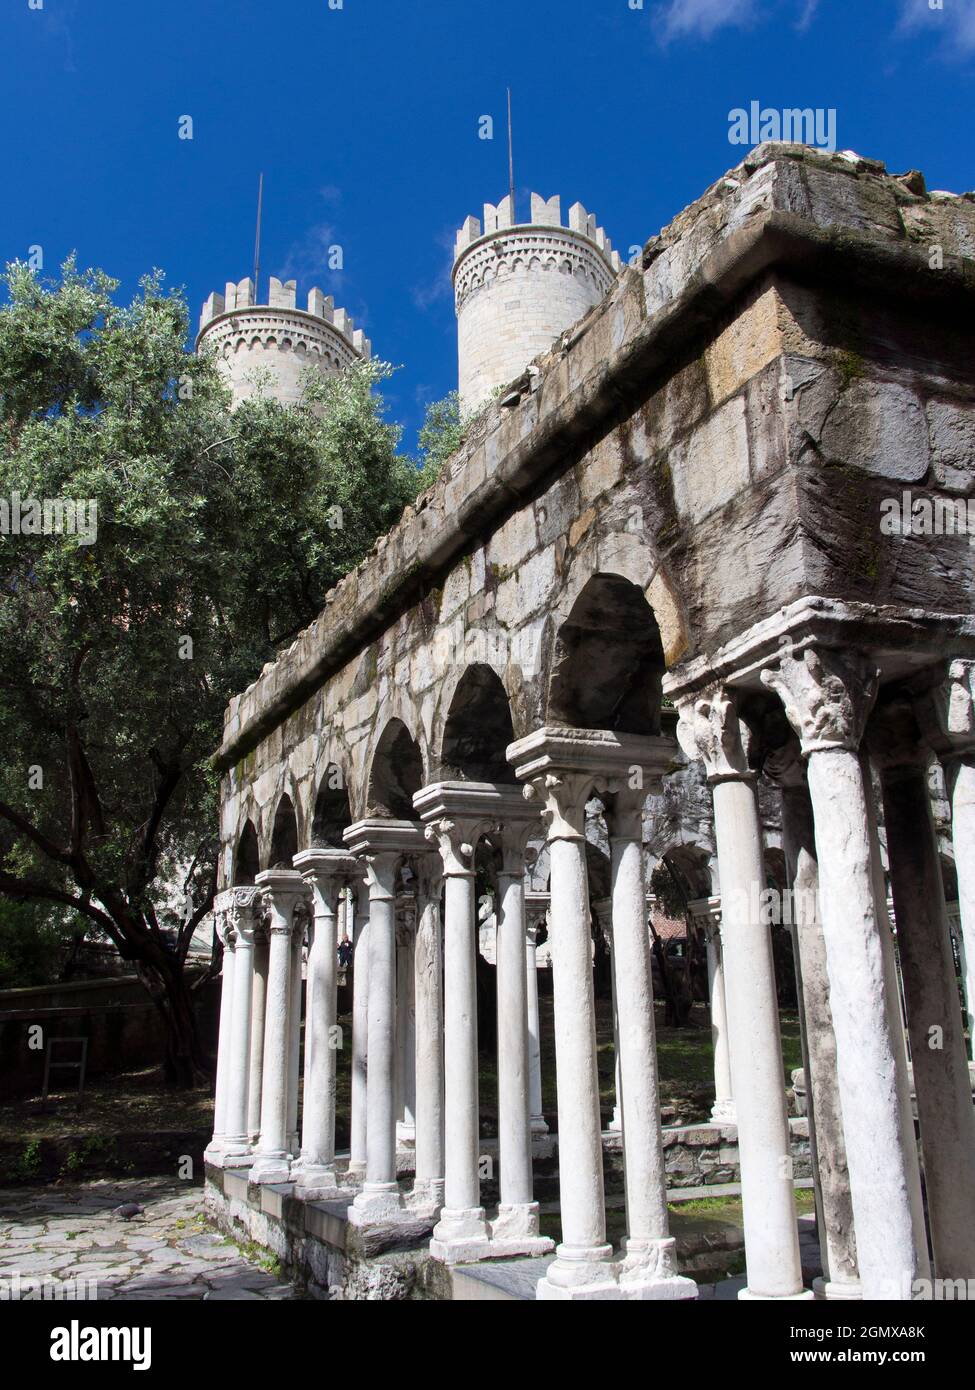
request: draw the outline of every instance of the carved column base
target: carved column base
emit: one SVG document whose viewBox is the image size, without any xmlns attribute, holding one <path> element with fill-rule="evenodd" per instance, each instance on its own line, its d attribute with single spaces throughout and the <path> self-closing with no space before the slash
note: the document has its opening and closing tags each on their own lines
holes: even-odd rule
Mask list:
<svg viewBox="0 0 975 1390">
<path fill-rule="evenodd" d="M 224 1135 L 217 1139 L 212 1140 L 203 1153 L 205 1162 L 217 1167 L 225 1168 L 248 1167 L 254 1162 L 254 1152 L 249 1143 L 233 1140 Z"/>
<path fill-rule="evenodd" d="M 764 1295 L 756 1293 L 748 1288 L 744 1288 L 738 1292 L 738 1301 L 810 1301 L 816 1297 L 811 1290 L 803 1290 L 799 1293 L 779 1295 Z"/>
<path fill-rule="evenodd" d="M 543 1116 L 539 1114 L 530 1116 L 530 1131 L 532 1135 L 546 1135 L 550 1132 L 549 1127 Z"/>
<path fill-rule="evenodd" d="M 689 1300 L 698 1298 L 698 1288 L 693 1279 L 679 1275 L 676 1264 L 676 1241 L 672 1236 L 656 1240 L 643 1240 L 628 1238 L 624 1243 L 624 1257 L 618 1267 L 620 1287 L 624 1298 L 636 1301 L 664 1301 Z"/>
<path fill-rule="evenodd" d="M 335 1201 L 352 1199 L 353 1193 L 350 1188 L 342 1186 L 333 1166 L 304 1163 L 297 1172 L 291 1172 L 294 1179 L 294 1196 L 302 1200 L 317 1201 Z"/>
<path fill-rule="evenodd" d="M 609 1244 L 588 1247 L 563 1245 L 557 1247 L 555 1260 L 537 1286 L 536 1298 L 541 1301 L 560 1301 L 579 1300 L 584 1301 L 617 1300 L 622 1297 L 612 1261 L 613 1251 Z"/>
<path fill-rule="evenodd" d="M 483 1208 L 453 1209 L 444 1208 L 430 1243 L 430 1252 L 433 1257 L 449 1264 L 476 1261 L 487 1257 L 490 1253 L 488 1228 Z"/>
<path fill-rule="evenodd" d="M 737 1113 L 735 1103 L 732 1099 L 715 1101 L 711 1111 L 711 1117 L 716 1123 L 737 1125 Z"/>
<path fill-rule="evenodd" d="M 249 1176 L 250 1183 L 269 1184 L 288 1183 L 291 1179 L 291 1168 L 290 1161 L 286 1152 L 271 1154 L 260 1154 L 254 1159 Z"/>
<path fill-rule="evenodd" d="M 539 1207 L 537 1202 L 512 1204 L 499 1204 L 497 1218 L 489 1222 L 490 1238 L 490 1257 L 497 1258 L 519 1255 L 538 1256 L 548 1254 L 555 1248 L 553 1240 L 539 1233 Z"/>
<path fill-rule="evenodd" d="M 399 1221 L 410 1218 L 410 1214 L 407 1210 L 397 1183 L 371 1183 L 366 1180 L 349 1209 L 347 1218 L 350 1224 L 360 1227 Z"/>
<path fill-rule="evenodd" d="M 813 1280 L 812 1288 L 814 1295 L 818 1300 L 837 1301 L 862 1301 L 862 1289 L 859 1281 L 843 1282 L 828 1281 L 822 1277 L 818 1277 Z"/>
<path fill-rule="evenodd" d="M 443 1206 L 445 1185 L 443 1179 L 415 1179 L 413 1188 L 406 1198 L 407 1207 L 416 1215 L 420 1215 L 432 1222 L 437 1222 L 440 1218 Z"/>
</svg>

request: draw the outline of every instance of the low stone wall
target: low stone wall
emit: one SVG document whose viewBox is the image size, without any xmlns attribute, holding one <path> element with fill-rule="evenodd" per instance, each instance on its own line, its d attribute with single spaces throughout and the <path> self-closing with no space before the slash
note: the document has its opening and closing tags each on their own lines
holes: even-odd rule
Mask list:
<svg viewBox="0 0 975 1390">
<path fill-rule="evenodd" d="M 48 1038 L 88 1038 L 87 1077 L 92 1078 L 118 1072 L 122 1058 L 127 1069 L 161 1062 L 164 1054 L 164 1032 L 160 1013 L 137 978 L 129 976 L 0 991 L 0 1102 L 42 1093 L 45 1051 Z M 219 980 L 211 981 L 197 994 L 197 1009 L 205 1051 L 215 1054 L 219 1003 Z M 74 1089 L 77 1073 L 65 1070 L 52 1071 L 52 1089 Z M 31 1029 L 35 1025 L 42 1026 L 42 1047 L 31 1047 Z"/>
<path fill-rule="evenodd" d="M 430 1226 L 420 1221 L 361 1232 L 346 1221 L 346 1202 L 306 1202 L 292 1197 L 290 1185 L 250 1185 L 246 1170 L 226 1170 L 206 1165 L 205 1210 L 212 1222 L 232 1236 L 253 1241 L 272 1252 L 292 1280 L 312 1297 L 356 1301 L 450 1300 L 454 1297 L 450 1270 L 427 1253 Z M 740 1182 L 737 1131 L 734 1125 L 699 1125 L 667 1127 L 663 1131 L 669 1190 L 711 1188 L 716 1195 Z M 535 1144 L 535 1196 L 543 1203 L 557 1197 L 557 1135 L 544 1137 Z M 790 1121 L 795 1182 L 806 1186 L 811 1176 L 807 1120 L 797 1117 Z M 604 1134 L 604 1157 L 608 1191 L 622 1187 L 622 1147 L 619 1135 Z M 692 1277 L 699 1266 L 712 1271 L 716 1262 L 714 1250 L 688 1252 L 687 1271 Z M 397 1169 L 402 1174 L 411 1172 L 411 1154 L 404 1150 L 397 1154 Z M 490 1182 L 482 1184 L 482 1196 L 488 1205 L 496 1195 Z M 486 1141 L 482 1146 L 486 1155 L 496 1148 Z M 730 1243 L 724 1254 L 731 1255 L 738 1248 Z"/>
</svg>

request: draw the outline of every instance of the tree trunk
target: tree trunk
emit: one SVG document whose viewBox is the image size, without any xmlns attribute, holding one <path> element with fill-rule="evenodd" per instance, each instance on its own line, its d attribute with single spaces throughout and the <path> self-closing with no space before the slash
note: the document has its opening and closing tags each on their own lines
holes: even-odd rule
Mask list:
<svg viewBox="0 0 975 1390">
<path fill-rule="evenodd" d="M 164 1074 L 168 1084 L 181 1089 L 188 1089 L 208 1084 L 212 1077 L 202 1047 L 193 996 L 184 969 L 178 961 L 163 958 L 160 962 L 140 964 L 140 973 L 163 1019 L 165 1034 Z"/>
</svg>

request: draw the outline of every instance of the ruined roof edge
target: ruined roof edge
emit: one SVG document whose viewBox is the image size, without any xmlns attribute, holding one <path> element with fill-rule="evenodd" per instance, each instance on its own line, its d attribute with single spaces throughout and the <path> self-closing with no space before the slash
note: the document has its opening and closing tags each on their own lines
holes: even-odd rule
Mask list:
<svg viewBox="0 0 975 1390">
<path fill-rule="evenodd" d="M 585 439 L 627 402 L 636 402 L 651 390 L 653 377 L 753 281 L 773 266 L 792 265 L 804 271 L 828 269 L 831 276 L 888 289 L 893 276 L 901 299 L 913 291 L 958 311 L 961 296 L 975 300 L 975 260 L 946 256 L 943 268 L 931 269 L 925 244 L 885 240 L 847 225 L 824 225 L 797 213 L 779 210 L 754 213 L 718 239 L 674 297 L 648 311 L 639 274 L 625 272 L 608 296 L 539 359 L 544 366 L 511 409 L 492 404 L 439 479 L 374 547 L 372 552 L 327 595 L 323 613 L 227 710 L 224 741 L 212 760 L 217 771 L 227 771 L 300 706 L 329 678 L 414 604 L 422 590 L 549 473 L 570 467 Z M 646 268 L 684 236 L 683 228 L 671 239 L 667 234 L 710 206 L 730 179 L 797 156 L 796 147 L 764 146 L 720 180 L 647 245 L 643 263 Z M 575 386 L 569 388 L 570 360 L 584 338 L 603 332 L 607 317 L 635 307 L 623 301 L 634 297 L 638 326 Z M 332 608 L 355 589 L 354 619 L 323 631 Z M 234 728 L 243 699 L 259 687 L 266 693 L 257 711 Z M 466 471 L 477 480 L 448 506 L 444 502 L 452 482 Z M 876 161 L 860 161 L 867 173 L 897 183 Z M 359 595 L 371 569 L 371 593 Z M 917 203 L 926 199 L 905 191 Z M 381 558 L 392 550 L 389 566 Z"/>
</svg>

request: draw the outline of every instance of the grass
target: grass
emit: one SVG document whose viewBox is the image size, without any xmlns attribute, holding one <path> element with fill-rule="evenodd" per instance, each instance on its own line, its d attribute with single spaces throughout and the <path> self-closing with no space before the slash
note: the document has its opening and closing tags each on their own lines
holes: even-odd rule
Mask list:
<svg viewBox="0 0 975 1390">
<path fill-rule="evenodd" d="M 53 1094 L 45 1105 L 38 1098 L 0 1105 L 0 1142 L 17 1143 L 21 1154 L 20 1166 L 26 1177 L 37 1164 L 39 1141 L 71 1134 L 79 1137 L 78 1159 L 93 1156 L 115 1136 L 177 1130 L 211 1130 L 213 1098 L 207 1088 L 176 1092 L 166 1086 L 160 1068 L 142 1068 L 91 1081 L 80 1101 L 73 1093 Z M 677 1029 L 665 1027 L 663 1005 L 656 1006 L 657 1051 L 661 1101 L 670 1123 L 693 1123 L 708 1118 L 714 1097 L 712 1040 L 707 1006 L 695 1004 L 687 1028 Z M 611 1117 L 615 1096 L 614 1055 L 610 998 L 596 999 L 598 1074 L 604 1123 Z M 554 1020 L 551 996 L 543 991 L 539 1003 L 542 1038 L 542 1075 L 543 1109 L 553 1127 L 557 1109 Z M 347 1147 L 349 1135 L 351 1040 L 351 1017 L 340 1017 L 344 1046 L 337 1053 L 337 1147 Z M 483 1136 L 497 1135 L 497 1057 L 485 1049 L 480 1056 L 479 1095 Z M 780 1015 L 783 1052 L 783 1079 L 788 1086 L 792 1070 L 802 1065 L 797 1012 L 784 1010 Z"/>
</svg>

